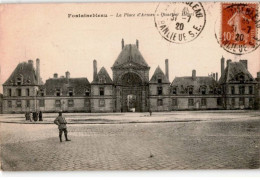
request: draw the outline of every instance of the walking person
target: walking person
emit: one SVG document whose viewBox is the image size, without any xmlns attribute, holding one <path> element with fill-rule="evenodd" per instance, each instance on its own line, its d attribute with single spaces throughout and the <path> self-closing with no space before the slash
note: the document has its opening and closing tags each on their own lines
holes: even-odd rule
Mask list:
<svg viewBox="0 0 260 180">
<path fill-rule="evenodd" d="M 62 117 L 62 112 L 59 112 L 59 115 L 54 121 L 55 124 L 58 125 L 59 133 L 59 138 L 61 143 L 62 141 L 62 133 L 64 132 L 66 142 L 67 141 L 72 141 L 68 139 L 67 135 L 68 133 L 66 123 L 67 125 L 67 123 L 64 117 Z"/>
<path fill-rule="evenodd" d="M 40 110 L 39 115 L 39 121 L 43 121 L 42 112 Z"/>
<path fill-rule="evenodd" d="M 31 123 L 32 121 L 32 112 L 29 112 L 29 119 Z"/>
</svg>

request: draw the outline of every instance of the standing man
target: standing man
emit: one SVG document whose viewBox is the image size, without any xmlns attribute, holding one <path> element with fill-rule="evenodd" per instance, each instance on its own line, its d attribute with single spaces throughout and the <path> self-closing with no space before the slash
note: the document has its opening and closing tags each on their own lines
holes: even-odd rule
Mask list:
<svg viewBox="0 0 260 180">
<path fill-rule="evenodd" d="M 54 121 L 55 124 L 58 125 L 59 133 L 60 142 L 62 142 L 62 133 L 64 130 L 64 133 L 66 141 L 72 141 L 67 138 L 68 131 L 67 133 L 67 127 L 66 125 L 67 123 L 64 117 L 62 117 L 62 112 L 59 112 L 59 115 Z"/>
<path fill-rule="evenodd" d="M 42 111 L 40 111 L 39 114 L 39 121 L 43 121 L 42 116 Z"/>
</svg>

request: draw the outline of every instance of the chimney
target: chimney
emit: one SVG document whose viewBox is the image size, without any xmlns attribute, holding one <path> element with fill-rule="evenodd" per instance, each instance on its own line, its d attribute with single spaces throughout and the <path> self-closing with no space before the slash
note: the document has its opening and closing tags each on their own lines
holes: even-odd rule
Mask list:
<svg viewBox="0 0 260 180">
<path fill-rule="evenodd" d="M 28 64 L 31 64 L 33 67 L 33 60 L 28 60 Z"/>
<path fill-rule="evenodd" d="M 93 80 L 95 80 L 97 75 L 97 61 L 95 60 L 93 60 Z"/>
<path fill-rule="evenodd" d="M 58 78 L 58 74 L 56 73 L 54 73 L 53 78 L 57 79 Z"/>
<path fill-rule="evenodd" d="M 121 42 L 122 46 L 122 50 L 124 47 L 124 40 L 123 38 Z"/>
<path fill-rule="evenodd" d="M 215 81 L 216 76 L 215 78 L 215 73 L 213 73 L 213 77 Z"/>
<path fill-rule="evenodd" d="M 68 71 L 64 74 L 66 75 L 66 79 L 69 79 L 70 77 L 70 72 Z"/>
<path fill-rule="evenodd" d="M 260 72 L 257 72 L 257 78 L 259 78 L 260 80 Z"/>
<path fill-rule="evenodd" d="M 165 72 L 166 76 L 168 79 L 169 81 L 169 68 L 168 59 L 165 59 Z"/>
<path fill-rule="evenodd" d="M 192 70 L 192 79 L 195 80 L 196 78 L 196 70 Z"/>
<path fill-rule="evenodd" d="M 216 81 L 218 81 L 218 72 L 216 72 Z"/>
<path fill-rule="evenodd" d="M 139 50 L 139 42 L 140 41 L 136 40 L 136 45 Z"/>
<path fill-rule="evenodd" d="M 230 60 L 227 60 L 226 64 L 227 68 L 230 63 L 231 62 L 233 61 L 229 59 Z"/>
<path fill-rule="evenodd" d="M 223 56 L 222 55 L 221 62 L 221 76 L 223 76 L 225 67 L 224 68 L 225 64 L 224 66 L 225 63 L 225 60 Z"/>
<path fill-rule="evenodd" d="M 246 69 L 248 69 L 248 65 L 247 60 L 240 60 L 239 62 L 243 64 L 244 65 Z"/>
<path fill-rule="evenodd" d="M 37 58 L 36 61 L 36 71 L 37 81 L 39 85 L 40 83 L 40 59 Z"/>
</svg>

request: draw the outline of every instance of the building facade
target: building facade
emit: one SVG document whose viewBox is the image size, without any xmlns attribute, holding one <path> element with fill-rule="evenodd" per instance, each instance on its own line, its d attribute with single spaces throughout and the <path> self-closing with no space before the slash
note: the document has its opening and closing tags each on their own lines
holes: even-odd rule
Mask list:
<svg viewBox="0 0 260 180">
<path fill-rule="evenodd" d="M 149 74 L 150 68 L 139 50 L 139 43 L 137 39 L 136 44 L 125 44 L 123 39 L 121 43 L 122 50 L 111 68 L 113 76 L 111 79 L 107 71 L 103 66 L 98 72 L 97 67 L 97 61 L 93 60 L 93 81 L 90 83 L 86 77 L 80 78 L 71 78 L 69 72 L 65 72 L 65 76 L 58 77 L 57 72 L 43 84 L 40 75 L 40 60 L 36 59 L 36 67 L 34 67 L 32 60 L 18 64 L 16 68 L 7 80 L 3 85 L 3 104 L 2 102 L 3 113 L 21 113 L 31 111 L 54 112 L 60 111 L 69 112 L 136 112 L 159 111 L 191 110 L 222 109 L 260 109 L 260 72 L 257 73 L 257 78 L 253 78 L 247 68 L 247 60 L 241 60 L 238 62 L 226 61 L 226 65 L 223 56 L 220 61 L 221 67 L 221 76 L 218 80 L 218 73 L 214 73 L 208 76 L 196 76 L 196 70 L 192 70 L 191 76 L 179 77 L 175 77 L 171 83 L 169 79 L 169 70 L 168 59 L 165 60 L 165 72 L 158 66 L 149 80 Z"/>
</svg>

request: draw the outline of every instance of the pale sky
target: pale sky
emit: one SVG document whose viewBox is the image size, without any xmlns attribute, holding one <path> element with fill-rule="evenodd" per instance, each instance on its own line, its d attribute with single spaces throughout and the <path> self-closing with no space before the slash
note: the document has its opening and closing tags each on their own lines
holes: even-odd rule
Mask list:
<svg viewBox="0 0 260 180">
<path fill-rule="evenodd" d="M 248 68 L 254 78 L 260 69 L 260 48 L 248 54 L 238 56 L 225 51 L 218 43 L 215 37 L 215 31 L 219 31 L 218 22 L 221 12 L 219 3 L 202 3 L 206 12 L 206 24 L 204 29 L 198 37 L 193 41 L 182 44 L 171 43 L 162 38 L 155 25 L 153 17 L 115 17 L 116 13 L 154 13 L 158 3 L 94 3 L 84 4 L 48 4 L 0 5 L 0 54 L 1 76 L 1 83 L 5 82 L 19 62 L 27 61 L 31 59 L 35 61 L 38 57 L 41 61 L 41 76 L 44 81 L 53 76 L 53 73 L 58 73 L 59 76 L 65 75 L 66 70 L 70 72 L 72 77 L 87 77 L 90 82 L 92 81 L 93 68 L 93 60 L 97 59 L 98 70 L 104 65 L 112 79 L 112 72 L 111 68 L 121 50 L 121 39 L 124 38 L 126 44 L 135 44 L 137 38 L 139 41 L 139 48 L 144 58 L 151 68 L 150 71 L 150 79 L 158 65 L 164 70 L 164 62 L 166 58 L 169 59 L 169 75 L 171 83 L 176 76 L 191 76 L 192 69 L 196 69 L 198 76 L 206 76 L 212 72 L 218 72 L 220 78 L 220 60 L 223 55 L 227 59 L 231 59 L 234 61 L 241 59 L 248 59 Z M 113 15 L 106 18 L 68 18 L 68 14 L 88 14 L 95 13 Z"/>
</svg>

